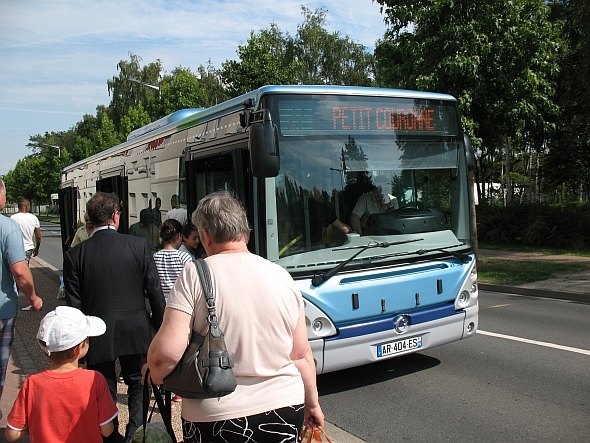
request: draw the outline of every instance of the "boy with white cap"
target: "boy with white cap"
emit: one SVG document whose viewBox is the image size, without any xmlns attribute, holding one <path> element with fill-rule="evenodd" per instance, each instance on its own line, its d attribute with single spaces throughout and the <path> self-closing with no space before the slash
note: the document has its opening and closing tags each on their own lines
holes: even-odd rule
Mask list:
<svg viewBox="0 0 590 443">
<path fill-rule="evenodd" d="M 10 443 L 30 435 L 30 442 L 56 443 L 75 442 L 102 443 L 102 436 L 109 437 L 114 429 L 113 420 L 118 414 L 118 410 L 112 399 L 104 376 L 96 371 L 79 368 L 78 361 L 88 353 L 89 343 L 88 337 L 103 335 L 106 330 L 106 323 L 98 317 L 86 316 L 78 309 L 60 305 L 42 319 L 37 336 L 41 347 L 51 360 L 50 368 L 40 373 L 32 375 L 25 380 L 7 420 L 5 436 Z"/>
</svg>

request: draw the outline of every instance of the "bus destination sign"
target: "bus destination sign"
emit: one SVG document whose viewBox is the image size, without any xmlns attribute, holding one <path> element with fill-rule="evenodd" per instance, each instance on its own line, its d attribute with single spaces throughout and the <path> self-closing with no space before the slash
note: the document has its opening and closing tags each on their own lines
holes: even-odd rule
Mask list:
<svg viewBox="0 0 590 443">
<path fill-rule="evenodd" d="M 435 109 L 419 109 L 385 108 L 381 107 L 373 109 L 374 108 L 347 106 L 332 106 L 333 129 L 338 130 L 372 130 L 372 124 L 375 129 L 381 130 L 434 131 L 436 130 L 433 116 Z"/>
<path fill-rule="evenodd" d="M 454 103 L 419 101 L 404 99 L 390 99 L 376 98 L 372 100 L 356 100 L 352 97 L 345 100 L 331 100 L 324 96 L 321 100 L 306 100 L 280 99 L 278 107 L 280 132 L 284 136 L 320 135 L 361 133 L 382 134 L 389 132 L 404 134 L 443 135 L 457 135 L 456 111 Z"/>
</svg>

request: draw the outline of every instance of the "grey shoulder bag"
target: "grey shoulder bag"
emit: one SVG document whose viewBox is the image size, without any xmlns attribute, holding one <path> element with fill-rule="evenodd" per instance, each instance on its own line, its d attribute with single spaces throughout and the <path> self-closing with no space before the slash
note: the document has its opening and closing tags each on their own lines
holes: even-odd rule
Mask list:
<svg viewBox="0 0 590 443">
<path fill-rule="evenodd" d="M 219 327 L 209 270 L 207 265 L 203 259 L 198 258 L 195 262 L 208 307 L 208 313 L 207 320 L 209 324 L 208 330 L 205 336 L 196 333 L 191 325 L 191 339 L 181 359 L 174 370 L 164 379 L 164 386 L 169 390 L 185 398 L 200 399 L 221 397 L 230 394 L 235 390 L 237 383 L 233 371 L 233 362 L 229 357 L 224 340 L 224 335 Z"/>
</svg>

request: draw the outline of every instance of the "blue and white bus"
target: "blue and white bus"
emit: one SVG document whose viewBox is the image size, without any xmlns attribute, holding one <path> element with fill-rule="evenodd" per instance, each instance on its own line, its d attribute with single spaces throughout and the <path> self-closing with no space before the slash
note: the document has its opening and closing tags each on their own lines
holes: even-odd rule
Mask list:
<svg viewBox="0 0 590 443">
<path fill-rule="evenodd" d="M 131 133 L 126 142 L 63 169 L 61 201 L 63 239 L 69 239 L 83 219 L 85 204 L 95 191 L 118 192 L 123 204 L 122 232 L 139 219 L 141 208 L 153 208 L 158 198 L 163 221 L 174 197 L 190 214 L 204 195 L 220 189 L 232 190 L 245 204 L 252 228 L 249 250 L 289 270 L 304 297 L 309 338 L 316 362 L 317 373 L 325 373 L 407 354 L 474 336 L 478 326 L 478 292 L 474 249 L 473 202 L 468 176 L 474 161 L 468 139 L 463 135 L 456 99 L 444 94 L 373 88 L 321 86 L 266 86 L 210 108 L 179 111 Z M 373 197 L 378 206 L 366 202 Z"/>
</svg>

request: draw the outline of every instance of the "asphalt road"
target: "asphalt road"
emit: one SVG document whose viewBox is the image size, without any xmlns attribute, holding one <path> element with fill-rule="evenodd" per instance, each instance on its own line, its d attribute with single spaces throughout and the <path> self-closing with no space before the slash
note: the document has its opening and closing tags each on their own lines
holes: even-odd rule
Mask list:
<svg viewBox="0 0 590 443">
<path fill-rule="evenodd" d="M 40 221 L 41 239 L 41 245 L 39 249 L 39 258 L 50 264 L 61 272 L 63 263 L 63 256 L 61 242 L 61 234 L 60 227 L 58 224 Z"/>
<path fill-rule="evenodd" d="M 474 338 L 377 364 L 319 376 L 321 402 L 328 421 L 367 442 L 509 442 L 590 442 L 590 305 L 542 298 L 514 296 L 500 293 L 481 292 L 480 331 Z M 561 349 L 552 345 L 572 348 Z"/>
</svg>

